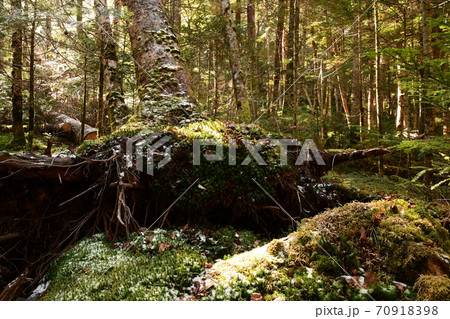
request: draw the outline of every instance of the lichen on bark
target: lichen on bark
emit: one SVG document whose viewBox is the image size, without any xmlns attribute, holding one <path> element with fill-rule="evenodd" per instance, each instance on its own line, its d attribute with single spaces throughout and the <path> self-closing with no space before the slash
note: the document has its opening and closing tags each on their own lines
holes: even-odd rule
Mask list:
<svg viewBox="0 0 450 319">
<path fill-rule="evenodd" d="M 197 102 L 190 96 L 191 88 L 188 76 L 182 60 L 175 35 L 160 1 L 154 0 L 143 0 L 133 1 L 125 0 L 124 4 L 132 14 L 131 23 L 129 29 L 139 91 L 140 102 L 138 112 L 140 118 L 153 124 L 157 124 L 163 122 L 171 124 L 182 124 L 200 118 L 195 110 Z"/>
</svg>

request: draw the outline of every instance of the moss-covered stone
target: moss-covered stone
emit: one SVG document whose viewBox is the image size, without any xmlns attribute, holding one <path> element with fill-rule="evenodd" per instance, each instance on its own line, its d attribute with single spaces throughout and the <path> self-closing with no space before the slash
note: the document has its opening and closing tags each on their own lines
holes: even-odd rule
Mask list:
<svg viewBox="0 0 450 319">
<path fill-rule="evenodd" d="M 263 247 L 215 264 L 210 273 L 220 283 L 208 298 L 224 300 L 248 300 L 252 293 L 260 293 L 270 300 L 280 295 L 289 300 L 385 300 L 414 299 L 417 292 L 419 299 L 441 299 L 448 289 L 448 278 L 450 259 L 448 253 L 450 241 L 448 232 L 437 222 L 420 208 L 402 200 L 392 200 L 367 203 L 352 203 L 323 213 L 311 219 L 303 220 L 298 230 L 282 240 L 276 240 Z"/>
</svg>

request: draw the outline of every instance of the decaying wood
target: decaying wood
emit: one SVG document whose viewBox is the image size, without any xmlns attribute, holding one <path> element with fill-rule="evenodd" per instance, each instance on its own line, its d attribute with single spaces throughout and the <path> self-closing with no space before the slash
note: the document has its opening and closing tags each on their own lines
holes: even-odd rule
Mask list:
<svg viewBox="0 0 450 319">
<path fill-rule="evenodd" d="M 345 162 L 363 159 L 375 156 L 379 156 L 387 154 L 391 152 L 385 148 L 371 148 L 373 149 L 356 150 L 348 152 L 333 153 L 327 152 L 325 154 L 326 161 L 331 159 L 331 166 L 329 166 L 329 169 L 332 169 L 334 165 Z"/>
<path fill-rule="evenodd" d="M 0 297 L 0 301 L 12 301 L 17 300 L 23 290 L 32 280 L 33 279 L 28 278 L 29 272 L 28 268 L 24 273 L 19 276 L 6 286 L 6 288 L 1 292 Z"/>
<path fill-rule="evenodd" d="M 55 132 L 72 141 L 75 142 L 87 140 L 96 140 L 98 137 L 98 130 L 90 126 L 85 124 L 84 129 L 84 135 L 81 139 L 82 123 L 78 120 L 70 117 L 66 115 L 54 112 L 50 112 L 45 114 L 45 116 L 47 123 L 45 126 L 46 130 Z"/>
<path fill-rule="evenodd" d="M 15 178 L 24 179 L 42 178 L 45 179 L 57 179 L 61 182 L 65 181 L 69 182 L 76 181 L 84 180 L 84 174 L 80 167 L 84 165 L 82 162 L 77 164 L 75 159 L 70 157 L 60 158 L 56 158 L 29 153 L 12 155 L 6 152 L 0 152 L 0 177 L 5 178 L 15 175 Z"/>
</svg>

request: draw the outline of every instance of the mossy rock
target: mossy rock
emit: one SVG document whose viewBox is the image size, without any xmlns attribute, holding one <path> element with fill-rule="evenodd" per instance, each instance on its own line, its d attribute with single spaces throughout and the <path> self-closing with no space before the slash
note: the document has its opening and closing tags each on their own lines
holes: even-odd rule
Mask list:
<svg viewBox="0 0 450 319">
<path fill-rule="evenodd" d="M 220 283 L 208 298 L 222 300 L 248 300 L 253 293 L 261 293 L 267 301 L 282 296 L 287 300 L 381 300 L 441 300 L 448 292 L 448 278 L 450 261 L 449 250 L 450 239 L 448 231 L 419 206 L 412 205 L 403 200 L 391 200 L 366 203 L 355 202 L 323 213 L 313 218 L 303 220 L 297 231 L 282 240 L 275 240 L 265 246 L 217 263 L 213 267 L 209 273 Z"/>
</svg>

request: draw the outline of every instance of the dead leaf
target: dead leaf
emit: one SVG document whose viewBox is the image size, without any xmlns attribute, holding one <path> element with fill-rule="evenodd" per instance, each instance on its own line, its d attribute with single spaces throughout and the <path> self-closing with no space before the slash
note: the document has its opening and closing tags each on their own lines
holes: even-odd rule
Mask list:
<svg viewBox="0 0 450 319">
<path fill-rule="evenodd" d="M 200 282 L 196 281 L 194 283 L 194 288 L 193 292 L 195 296 L 196 295 L 199 293 L 201 285 Z"/>
<path fill-rule="evenodd" d="M 251 296 L 251 301 L 264 301 L 264 300 L 263 296 L 259 293 L 253 293 Z"/>
<path fill-rule="evenodd" d="M 162 252 L 164 252 L 170 249 L 171 247 L 171 245 L 170 244 L 166 242 L 161 242 L 163 243 L 160 243 L 159 247 L 159 251 Z"/>
<path fill-rule="evenodd" d="M 199 189 L 203 190 L 207 190 L 205 187 L 200 184 L 198 186 Z"/>
<path fill-rule="evenodd" d="M 392 282 L 395 287 L 401 292 L 403 293 L 407 289 L 407 285 L 403 283 L 395 281 Z"/>
<path fill-rule="evenodd" d="M 152 242 L 154 238 L 155 237 L 147 237 L 146 239 L 145 237 L 145 242 L 148 243 Z"/>
<path fill-rule="evenodd" d="M 174 233 L 171 233 L 170 237 L 172 238 L 172 239 L 176 237 L 176 233 L 172 232 Z"/>
<path fill-rule="evenodd" d="M 209 263 L 206 263 L 205 266 L 205 268 L 210 269 L 214 266 L 213 265 Z"/>
<path fill-rule="evenodd" d="M 364 275 L 364 288 L 367 288 L 374 284 L 379 281 L 378 280 L 376 274 L 376 273 L 371 270 L 368 270 Z"/>
<path fill-rule="evenodd" d="M 377 228 L 381 223 L 382 219 L 384 215 L 384 213 L 380 211 L 379 213 L 373 215 L 372 218 L 373 223 Z"/>
<path fill-rule="evenodd" d="M 237 250 L 236 249 L 236 254 L 240 253 L 242 250 L 242 246 L 239 246 Z"/>
<path fill-rule="evenodd" d="M 428 273 L 432 275 L 437 276 L 448 275 L 448 269 L 445 263 L 441 260 L 437 258 L 433 257 L 433 258 L 428 259 Z"/>
<path fill-rule="evenodd" d="M 255 248 L 260 246 L 260 242 L 258 239 L 256 242 L 255 240 L 253 247 L 254 245 L 254 249 Z"/>
</svg>

